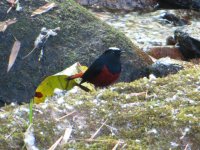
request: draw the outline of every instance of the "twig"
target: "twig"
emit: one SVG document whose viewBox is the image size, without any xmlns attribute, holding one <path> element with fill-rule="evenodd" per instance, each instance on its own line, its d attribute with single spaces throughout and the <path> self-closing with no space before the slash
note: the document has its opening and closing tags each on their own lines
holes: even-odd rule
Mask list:
<svg viewBox="0 0 200 150">
<path fill-rule="evenodd" d="M 59 121 L 77 112 L 75 111 L 73 111 L 69 113 L 55 120 Z"/>
<path fill-rule="evenodd" d="M 76 139 L 74 140 L 79 141 L 92 142 L 108 142 L 113 141 L 115 144 L 117 141 L 118 140 L 110 139 L 103 140 L 89 139 Z"/>
<path fill-rule="evenodd" d="M 38 48 L 38 45 L 35 45 L 33 49 L 26 55 L 21 59 L 24 59 L 28 57 L 28 56 L 34 52 L 34 50 Z M 49 36 L 49 35 L 46 34 L 46 35 L 41 38 L 41 41 Z M 41 44 L 45 44 L 47 40 L 46 38 L 46 40 Z M 43 47 L 43 46 L 42 45 L 42 47 Z"/>
<path fill-rule="evenodd" d="M 63 136 L 61 136 L 49 149 L 47 150 L 55 150 L 55 149 L 61 141 L 63 138 Z"/>
<path fill-rule="evenodd" d="M 72 132 L 72 127 L 69 127 L 65 129 L 65 132 L 61 142 L 61 145 L 63 145 L 67 143 L 69 139 Z"/>
<path fill-rule="evenodd" d="M 126 142 L 121 148 L 121 149 L 125 149 L 126 145 L 127 146 Z"/>
<path fill-rule="evenodd" d="M 187 150 L 189 145 L 190 144 L 187 144 L 184 149 L 185 150 Z"/>
<path fill-rule="evenodd" d="M 106 123 L 108 119 L 106 119 L 106 120 L 95 133 L 91 136 L 89 140 L 90 140 L 94 139 L 97 134 L 98 134 L 101 129 Z"/>
<path fill-rule="evenodd" d="M 114 146 L 112 150 L 117 150 L 117 148 L 120 144 L 125 143 L 121 140 L 118 140 L 118 141 L 115 146 Z"/>
<path fill-rule="evenodd" d="M 5 112 L 5 110 L 1 109 L 0 110 L 0 111 Z"/>
<path fill-rule="evenodd" d="M 5 139 L 6 140 L 18 129 L 14 129 Z"/>
</svg>

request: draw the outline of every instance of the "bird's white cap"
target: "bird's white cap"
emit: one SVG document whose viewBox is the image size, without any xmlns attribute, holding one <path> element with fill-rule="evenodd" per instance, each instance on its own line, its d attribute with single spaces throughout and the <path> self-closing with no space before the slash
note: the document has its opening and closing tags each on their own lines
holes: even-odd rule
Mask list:
<svg viewBox="0 0 200 150">
<path fill-rule="evenodd" d="M 109 47 L 109 50 L 121 50 L 119 48 L 115 47 Z"/>
</svg>

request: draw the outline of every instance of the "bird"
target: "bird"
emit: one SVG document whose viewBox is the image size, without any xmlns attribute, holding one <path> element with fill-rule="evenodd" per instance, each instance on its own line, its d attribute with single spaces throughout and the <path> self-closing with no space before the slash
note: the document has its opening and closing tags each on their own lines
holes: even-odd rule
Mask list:
<svg viewBox="0 0 200 150">
<path fill-rule="evenodd" d="M 114 47 L 110 47 L 98 58 L 94 61 L 88 69 L 84 72 L 79 73 L 68 77 L 68 80 L 70 80 L 78 78 L 82 78 L 81 82 L 78 84 L 80 85 L 85 82 L 87 82 L 91 83 L 96 87 L 106 87 L 112 84 L 119 78 L 121 71 L 121 64 L 120 57 L 122 52 L 125 52 L 120 49 L 121 48 Z"/>
</svg>

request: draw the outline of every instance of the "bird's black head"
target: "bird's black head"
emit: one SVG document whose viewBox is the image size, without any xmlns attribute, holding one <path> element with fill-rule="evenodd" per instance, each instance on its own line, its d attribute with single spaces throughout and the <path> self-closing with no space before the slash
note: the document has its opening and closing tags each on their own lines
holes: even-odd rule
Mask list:
<svg viewBox="0 0 200 150">
<path fill-rule="evenodd" d="M 116 47 L 111 47 L 103 53 L 105 54 L 103 55 L 111 55 L 116 56 L 120 56 L 122 52 L 122 50 Z"/>
</svg>

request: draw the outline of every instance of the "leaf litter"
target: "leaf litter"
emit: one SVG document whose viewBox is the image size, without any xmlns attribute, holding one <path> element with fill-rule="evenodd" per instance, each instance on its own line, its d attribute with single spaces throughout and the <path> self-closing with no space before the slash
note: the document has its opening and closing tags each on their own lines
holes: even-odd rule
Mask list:
<svg viewBox="0 0 200 150">
<path fill-rule="evenodd" d="M 1 22 L 0 23 L 0 32 L 4 32 L 7 28 L 8 26 L 17 22 L 17 19 L 15 18 L 11 19 L 9 19 L 5 21 Z"/>
<path fill-rule="evenodd" d="M 31 17 L 44 13 L 45 13 L 57 6 L 54 2 L 50 2 L 46 4 L 45 5 L 40 7 L 34 11 L 31 15 Z"/>
<path fill-rule="evenodd" d="M 9 57 L 8 68 L 7 67 L 7 71 L 8 73 L 14 64 L 16 59 L 21 46 L 21 42 L 19 41 L 15 38 L 15 41 L 12 48 L 11 53 Z"/>
</svg>

